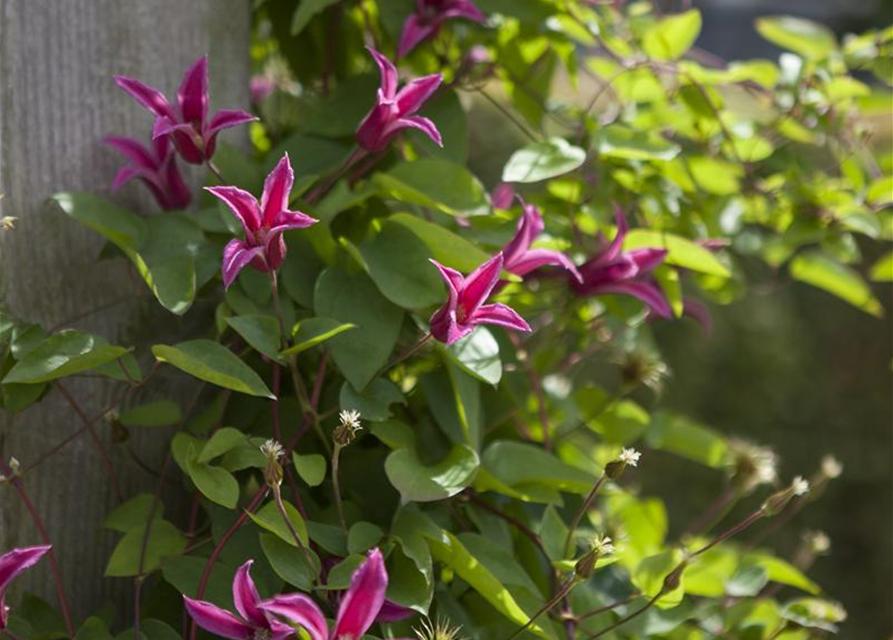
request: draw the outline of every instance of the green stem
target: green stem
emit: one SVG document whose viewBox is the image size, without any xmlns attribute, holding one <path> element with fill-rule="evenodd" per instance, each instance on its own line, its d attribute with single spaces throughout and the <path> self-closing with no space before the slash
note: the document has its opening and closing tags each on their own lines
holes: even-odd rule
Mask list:
<svg viewBox="0 0 893 640">
<path fill-rule="evenodd" d="M 572 546 L 574 533 L 586 512 L 590 509 L 593 502 L 597 494 L 606 481 L 607 476 L 603 473 L 596 482 L 585 500 L 575 514 L 567 535 L 564 548 L 566 557 L 571 557 L 573 550 Z"/>
<path fill-rule="evenodd" d="M 304 544 L 289 517 L 282 499 L 281 492 L 279 484 L 271 487 L 273 493 L 274 501 L 280 514 L 295 542 L 297 547 L 300 549 L 311 570 L 313 569 L 314 565 L 308 549 Z"/>
<path fill-rule="evenodd" d="M 334 450 L 332 453 L 332 475 L 334 492 L 338 516 L 341 527 L 346 535 L 348 532 L 340 488 L 339 471 L 340 454 L 342 447 L 339 443 L 335 443 Z"/>
<path fill-rule="evenodd" d="M 575 575 L 567 581 L 552 598 L 548 601 L 522 626 L 509 636 L 506 640 L 513 640 L 526 630 L 532 626 L 539 617 L 550 610 L 566 597 L 570 592 L 581 580 Z"/>
</svg>

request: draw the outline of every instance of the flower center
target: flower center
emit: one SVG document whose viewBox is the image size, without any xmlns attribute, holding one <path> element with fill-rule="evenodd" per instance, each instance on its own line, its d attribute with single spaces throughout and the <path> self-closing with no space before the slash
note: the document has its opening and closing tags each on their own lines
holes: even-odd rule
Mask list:
<svg viewBox="0 0 893 640">
<path fill-rule="evenodd" d="M 456 317 L 457 321 L 461 323 L 466 321 L 468 313 L 464 306 L 461 303 L 457 305 L 456 312 Z"/>
<path fill-rule="evenodd" d="M 271 633 L 269 629 L 264 629 L 260 628 L 255 630 L 253 636 L 253 640 L 270 640 L 271 636 Z"/>
</svg>

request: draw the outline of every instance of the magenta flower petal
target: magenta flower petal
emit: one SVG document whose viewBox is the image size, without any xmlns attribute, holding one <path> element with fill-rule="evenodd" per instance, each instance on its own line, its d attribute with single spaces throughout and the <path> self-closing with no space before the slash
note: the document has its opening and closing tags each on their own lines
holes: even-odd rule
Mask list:
<svg viewBox="0 0 893 640">
<path fill-rule="evenodd" d="M 250 568 L 253 561 L 249 560 L 238 568 L 234 578 L 232 587 L 234 603 L 237 611 L 241 614 L 246 621 L 257 626 L 264 626 L 268 625 L 268 619 L 259 606 L 261 601 L 255 585 L 250 576 Z"/>
<path fill-rule="evenodd" d="M 383 604 L 375 622 L 384 623 L 395 622 L 407 619 L 418 614 L 415 610 L 398 604 L 390 600 L 386 599 Z"/>
<path fill-rule="evenodd" d="M 271 227 L 280 212 L 287 210 L 289 197 L 294 181 L 294 174 L 290 164 L 288 153 L 285 153 L 265 181 L 260 207 L 262 214 L 263 226 Z"/>
<path fill-rule="evenodd" d="M 10 609 L 5 603 L 5 593 L 11 581 L 27 569 L 33 566 L 47 553 L 51 550 L 50 544 L 30 547 L 14 549 L 0 556 L 0 630 L 6 629 Z"/>
<path fill-rule="evenodd" d="M 357 140 L 360 147 L 375 154 L 385 148 L 390 140 L 390 135 L 386 134 L 386 129 L 392 122 L 392 115 L 393 109 L 392 105 L 375 105 L 359 125 L 357 132 Z"/>
<path fill-rule="evenodd" d="M 114 79 L 118 85 L 135 99 L 145 108 L 154 114 L 159 117 L 176 120 L 176 115 L 164 95 L 156 89 L 137 80 L 123 76 L 115 76 Z"/>
<path fill-rule="evenodd" d="M 388 577 L 380 549 L 373 549 L 368 555 L 366 562 L 352 575 L 350 587 L 340 603 L 333 638 L 340 640 L 359 640 L 372 625 L 384 602 L 388 581 Z"/>
<path fill-rule="evenodd" d="M 495 303 L 482 306 L 474 313 L 473 321 L 478 324 L 492 324 L 523 332 L 530 332 L 531 328 L 527 322 L 516 312 L 506 305 L 499 303 Z"/>
<path fill-rule="evenodd" d="M 247 112 L 240 110 L 218 110 L 211 119 L 205 135 L 209 138 L 216 136 L 220 131 L 237 126 L 258 120 L 258 118 Z"/>
<path fill-rule="evenodd" d="M 395 98 L 401 116 L 411 115 L 417 112 L 424 104 L 436 91 L 442 83 L 442 75 L 438 73 L 426 76 L 409 81 L 405 85 L 398 93 Z"/>
<path fill-rule="evenodd" d="M 228 186 L 206 187 L 205 189 L 224 202 L 243 225 L 246 235 L 251 235 L 261 228 L 263 222 L 258 208 L 256 199 L 249 193 L 236 187 Z"/>
<path fill-rule="evenodd" d="M 506 209 L 510 208 L 515 196 L 515 191 L 513 185 L 509 183 L 503 182 L 497 185 L 493 190 L 491 194 L 491 202 L 494 208 L 499 209 Z M 504 255 L 508 255 L 508 251 L 504 251 Z"/>
<path fill-rule="evenodd" d="M 367 49 L 374 59 L 379 68 L 381 77 L 380 90 L 383 97 L 387 100 L 392 100 L 396 97 L 398 82 L 398 73 L 394 64 L 385 56 L 371 47 L 367 47 Z"/>
<path fill-rule="evenodd" d="M 188 123 L 203 123 L 208 113 L 208 61 L 207 56 L 201 56 L 185 73 L 177 94 L 178 102 L 183 120 Z"/>
<path fill-rule="evenodd" d="M 625 282 L 610 283 L 599 286 L 596 293 L 613 293 L 629 295 L 637 298 L 646 304 L 656 315 L 668 319 L 673 318 L 672 308 L 666 296 L 657 284 L 650 282 L 629 281 Z"/>
<path fill-rule="evenodd" d="M 291 623 L 299 625 L 307 632 L 312 640 L 328 640 L 328 626 L 325 616 L 316 604 L 307 596 L 300 594 L 288 594 L 286 595 L 278 595 L 261 603 L 261 608 L 265 611 L 282 617 Z"/>
<path fill-rule="evenodd" d="M 569 271 L 578 282 L 582 282 L 582 277 L 573 262 L 566 256 L 560 252 L 553 250 L 538 248 L 528 251 L 520 258 L 510 265 L 506 264 L 506 269 L 515 274 L 522 277 L 544 266 L 559 266 Z"/>
<path fill-rule="evenodd" d="M 712 334 L 713 326 L 712 317 L 706 305 L 697 299 L 685 296 L 683 299 L 683 315 L 691 317 L 699 323 L 705 335 L 708 337 Z"/>
<path fill-rule="evenodd" d="M 486 22 L 486 17 L 476 5 L 469 0 L 453 0 L 444 12 L 445 18 L 464 18 L 472 21 L 481 23 Z"/>
<path fill-rule="evenodd" d="M 431 120 L 427 118 L 419 116 L 407 116 L 396 121 L 395 129 L 410 128 L 414 128 L 419 130 L 426 134 L 438 147 L 443 147 L 443 143 L 441 135 L 439 131 Z"/>
<path fill-rule="evenodd" d="M 405 21 L 398 46 L 397 57 L 403 58 L 420 43 L 433 35 L 440 25 L 439 23 L 422 24 L 421 20 L 417 14 L 413 12 Z"/>
<path fill-rule="evenodd" d="M 157 167 L 158 161 L 151 151 L 138 141 L 132 138 L 113 136 L 109 136 L 104 139 L 105 143 L 119 151 L 134 165 L 140 169 L 151 171 Z"/>
<path fill-rule="evenodd" d="M 225 289 L 228 289 L 235 280 L 239 273 L 245 266 L 254 261 L 264 259 L 264 246 L 250 246 L 238 239 L 232 239 L 224 248 L 222 268 L 223 280 Z"/>
<path fill-rule="evenodd" d="M 460 304 L 464 309 L 467 316 L 473 315 L 475 311 L 488 297 L 499 280 L 499 276 L 503 263 L 503 255 L 501 251 L 473 271 L 464 281 L 464 287 L 460 294 Z"/>
<path fill-rule="evenodd" d="M 652 271 L 664 261 L 668 254 L 668 250 L 656 248 L 644 248 L 630 251 L 625 254 L 636 266 L 639 273 L 644 273 Z"/>
<path fill-rule="evenodd" d="M 151 147 L 145 146 L 138 141 L 130 138 L 112 136 L 105 139 L 105 143 L 114 148 L 125 156 L 131 165 L 118 171 L 112 183 L 112 189 L 117 190 L 130 180 L 139 179 L 143 181 L 163 209 L 168 210 L 185 208 L 191 200 L 191 194 L 182 177 L 167 138 L 154 139 Z M 158 118 L 156 123 L 161 123 L 162 119 Z"/>
<path fill-rule="evenodd" d="M 298 229 L 306 228 L 318 222 L 318 220 L 301 212 L 295 211 L 280 211 L 274 221 L 273 225 L 270 229 L 270 233 L 280 233 L 284 231 Z"/>
<path fill-rule="evenodd" d="M 198 626 L 207 631 L 232 640 L 253 640 L 255 631 L 254 627 L 239 619 L 233 614 L 209 602 L 194 600 L 184 596 L 184 604 L 187 611 Z"/>
</svg>

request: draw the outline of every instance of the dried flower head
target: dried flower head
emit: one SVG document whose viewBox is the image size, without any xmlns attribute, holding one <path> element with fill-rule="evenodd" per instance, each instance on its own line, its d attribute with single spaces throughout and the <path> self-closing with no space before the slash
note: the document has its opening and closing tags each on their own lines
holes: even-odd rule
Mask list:
<svg viewBox="0 0 893 640">
<path fill-rule="evenodd" d="M 810 489 L 809 482 L 801 476 L 796 476 L 792 481 L 790 489 L 794 496 L 802 496 L 808 493 Z"/>
<path fill-rule="evenodd" d="M 273 488 L 278 488 L 283 480 L 284 474 L 280 460 L 284 455 L 284 450 L 281 444 L 277 440 L 270 439 L 260 446 L 260 449 L 266 458 L 267 462 L 264 470 L 264 475 L 267 485 Z"/>
<path fill-rule="evenodd" d="M 843 465 L 834 456 L 829 454 L 823 457 L 821 463 L 821 472 L 825 477 L 827 479 L 836 479 L 843 473 Z"/>
<path fill-rule="evenodd" d="M 759 446 L 744 440 L 732 439 L 729 442 L 731 476 L 743 485 L 748 491 L 760 485 L 773 484 L 778 481 L 778 472 L 779 458 L 774 451 L 766 447 Z"/>
<path fill-rule="evenodd" d="M 826 533 L 822 531 L 806 531 L 803 535 L 803 542 L 810 552 L 816 555 L 825 555 L 830 552 L 831 544 L 830 539 Z"/>
<path fill-rule="evenodd" d="M 421 623 L 421 628 L 414 628 L 413 630 L 419 640 L 467 640 L 464 636 L 460 637 L 461 630 L 461 626 L 453 626 L 447 618 L 438 617 L 436 623 L 432 623 L 430 619 L 423 619 Z"/>
<path fill-rule="evenodd" d="M 340 423 L 336 428 L 333 435 L 335 442 L 341 446 L 345 446 L 353 441 L 356 437 L 357 432 L 362 429 L 360 412 L 355 410 L 342 410 L 339 414 Z"/>
<path fill-rule="evenodd" d="M 15 226 L 15 222 L 19 219 L 13 216 L 4 216 L 0 218 L 0 227 L 4 231 L 9 231 L 14 230 Z"/>
<path fill-rule="evenodd" d="M 274 439 L 270 439 L 260 446 L 261 452 L 270 460 L 274 460 L 278 461 L 284 454 L 284 449 L 280 443 Z"/>
<path fill-rule="evenodd" d="M 605 536 L 597 536 L 593 539 L 592 548 L 594 552 L 601 556 L 613 554 L 615 551 L 615 547 L 612 542 L 612 538 Z"/>
</svg>

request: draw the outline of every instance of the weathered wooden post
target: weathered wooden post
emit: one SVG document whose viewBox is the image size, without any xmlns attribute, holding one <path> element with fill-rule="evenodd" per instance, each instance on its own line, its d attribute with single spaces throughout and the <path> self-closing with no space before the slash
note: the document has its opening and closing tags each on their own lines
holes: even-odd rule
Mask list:
<svg viewBox="0 0 893 640">
<path fill-rule="evenodd" d="M 0 304 L 17 316 L 52 328 L 133 292 L 136 285 L 129 280 L 125 269 L 96 263 L 102 239 L 45 204 L 49 195 L 62 189 L 106 192 L 121 158 L 101 143 L 106 134 L 147 137 L 152 119 L 111 80 L 114 73 L 138 77 L 173 94 L 184 70 L 204 52 L 210 55 L 212 107 L 240 108 L 248 105 L 249 2 L 242 0 L 152 0 L 148 2 L 112 0 L 0 0 L 0 194 L 0 216 L 16 216 L 15 229 L 0 232 Z M 25 476 L 24 484 L 45 520 L 59 557 L 67 591 L 78 619 L 107 599 L 122 603 L 122 583 L 101 579 L 112 538 L 99 528 L 103 513 L 116 501 L 92 442 L 84 434 Z M 83 424 L 56 391 L 40 404 L 13 418 L 0 412 L 0 457 L 16 456 L 25 467 Z M 0 486 L 0 548 L 39 543 L 34 527 L 13 490 Z M 75 326 L 116 341 L 139 322 L 140 305 L 123 304 L 78 320 Z M 114 446 L 111 455 L 126 494 L 153 490 L 156 480 Z M 110 400 L 110 385 L 90 379 L 69 385 L 88 415 L 95 416 Z M 25 575 L 21 585 L 54 601 L 53 587 L 48 570 Z M 159 465 L 167 442 L 139 440 L 134 444 L 151 464 Z M 113 197 L 137 208 L 150 201 L 138 198 L 135 185 Z M 99 435 L 108 442 L 108 427 L 99 423 Z"/>
</svg>

